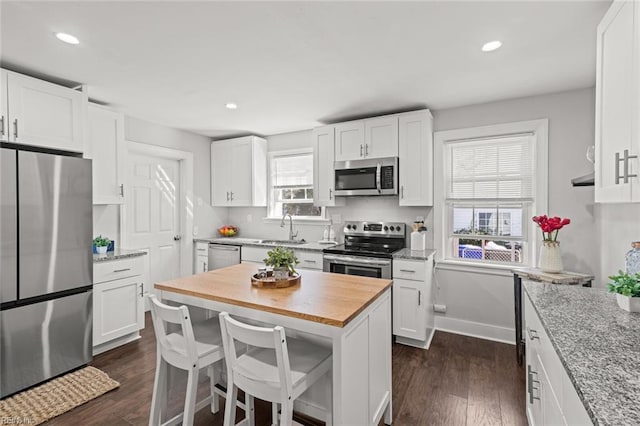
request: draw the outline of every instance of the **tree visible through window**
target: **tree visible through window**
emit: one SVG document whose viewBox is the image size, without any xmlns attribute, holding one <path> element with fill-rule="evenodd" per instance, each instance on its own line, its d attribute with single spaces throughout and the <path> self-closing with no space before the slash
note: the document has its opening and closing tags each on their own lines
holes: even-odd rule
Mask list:
<svg viewBox="0 0 640 426">
<path fill-rule="evenodd" d="M 269 217 L 281 217 L 288 213 L 295 217 L 322 217 L 322 208 L 313 205 L 313 151 L 279 152 L 270 154 L 270 196 Z"/>
</svg>

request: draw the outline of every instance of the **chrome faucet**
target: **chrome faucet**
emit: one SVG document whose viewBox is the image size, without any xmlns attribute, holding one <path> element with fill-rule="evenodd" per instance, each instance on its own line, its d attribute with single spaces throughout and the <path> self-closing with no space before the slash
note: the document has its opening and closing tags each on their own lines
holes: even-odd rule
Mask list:
<svg viewBox="0 0 640 426">
<path fill-rule="evenodd" d="M 286 217 L 288 216 L 290 220 L 289 235 L 289 240 L 291 241 L 295 241 L 295 237 L 296 238 L 298 234 L 297 230 L 294 234 L 293 229 L 293 221 L 292 217 L 289 213 L 285 213 L 282 218 L 282 220 L 280 226 L 281 228 L 284 227 Z"/>
</svg>

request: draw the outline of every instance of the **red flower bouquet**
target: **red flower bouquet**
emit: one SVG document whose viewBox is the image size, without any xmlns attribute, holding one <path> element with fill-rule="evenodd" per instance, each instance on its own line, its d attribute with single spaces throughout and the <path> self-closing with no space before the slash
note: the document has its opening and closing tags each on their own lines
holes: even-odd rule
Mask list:
<svg viewBox="0 0 640 426">
<path fill-rule="evenodd" d="M 571 223 L 569 218 L 552 217 L 550 218 L 545 215 L 535 216 L 532 219 L 540 228 L 542 232 L 544 241 L 557 241 L 557 237 L 560 229 L 567 225 Z"/>
</svg>

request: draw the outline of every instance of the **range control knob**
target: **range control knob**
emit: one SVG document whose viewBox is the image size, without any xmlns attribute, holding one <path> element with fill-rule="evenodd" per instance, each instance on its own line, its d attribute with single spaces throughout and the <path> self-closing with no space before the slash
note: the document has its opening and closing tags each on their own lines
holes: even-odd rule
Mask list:
<svg viewBox="0 0 640 426">
<path fill-rule="evenodd" d="M 396 226 L 396 231 L 399 231 L 397 232 L 401 231 L 401 227 L 400 226 Z"/>
<path fill-rule="evenodd" d="M 383 229 L 385 230 L 383 231 L 388 231 L 389 230 L 388 226 L 385 225 Z"/>
</svg>

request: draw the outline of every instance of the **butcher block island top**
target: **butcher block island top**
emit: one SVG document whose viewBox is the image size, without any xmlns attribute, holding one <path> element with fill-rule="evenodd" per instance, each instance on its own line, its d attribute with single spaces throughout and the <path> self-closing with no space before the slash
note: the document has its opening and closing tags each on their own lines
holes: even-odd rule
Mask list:
<svg viewBox="0 0 640 426">
<path fill-rule="evenodd" d="M 251 276 L 257 272 L 256 264 L 239 264 L 224 268 L 155 284 L 156 289 L 212 300 L 340 327 L 344 327 L 391 286 L 391 280 L 305 270 L 302 274 L 302 284 L 286 288 L 258 288 L 251 285 Z"/>
</svg>

